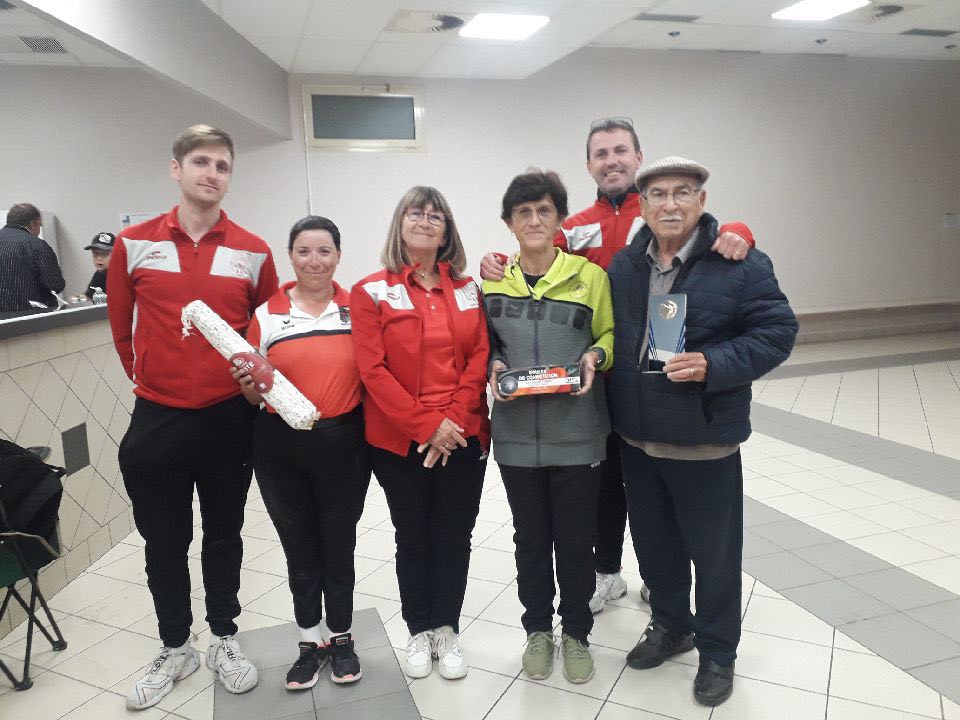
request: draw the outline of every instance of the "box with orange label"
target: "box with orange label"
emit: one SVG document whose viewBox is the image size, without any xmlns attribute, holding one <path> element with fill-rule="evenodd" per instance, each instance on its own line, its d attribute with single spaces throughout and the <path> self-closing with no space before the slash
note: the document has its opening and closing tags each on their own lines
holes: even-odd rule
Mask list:
<svg viewBox="0 0 960 720">
<path fill-rule="evenodd" d="M 577 392 L 581 389 L 580 378 L 580 366 L 575 364 L 552 366 L 538 366 L 516 369 L 508 369 L 497 372 L 497 385 L 500 395 L 505 397 L 510 396 L 565 393 Z"/>
</svg>

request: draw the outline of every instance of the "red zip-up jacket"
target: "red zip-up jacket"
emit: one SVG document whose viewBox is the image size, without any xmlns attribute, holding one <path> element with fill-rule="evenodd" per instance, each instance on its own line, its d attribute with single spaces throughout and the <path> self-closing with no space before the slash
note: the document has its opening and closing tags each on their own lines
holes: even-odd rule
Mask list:
<svg viewBox="0 0 960 720">
<path fill-rule="evenodd" d="M 231 376 L 227 362 L 197 330 L 183 336 L 180 310 L 192 300 L 202 300 L 242 336 L 255 309 L 277 291 L 278 279 L 271 253 L 265 241 L 229 220 L 223 211 L 217 224 L 195 244 L 180 226 L 176 206 L 170 212 L 122 231 L 115 242 L 108 279 L 108 313 L 115 346 L 127 375 L 135 382 L 134 393 L 140 397 L 170 407 L 196 409 L 210 406 L 239 394 L 239 386 Z"/>
<path fill-rule="evenodd" d="M 554 239 L 554 245 L 567 252 L 585 257 L 606 270 L 614 256 L 629 243 L 644 223 L 641 213 L 643 199 L 635 189 L 628 192 L 619 206 L 614 206 L 609 197 L 600 194 L 592 206 L 566 219 Z M 718 233 L 731 232 L 742 236 L 752 248 L 755 243 L 751 230 L 743 223 L 735 222 L 721 226 Z"/>
<path fill-rule="evenodd" d="M 413 268 L 407 266 L 399 274 L 382 269 L 353 285 L 350 302 L 355 356 L 366 392 L 364 411 L 366 440 L 374 446 L 405 457 L 412 441 L 424 444 L 447 416 L 465 430 L 464 437 L 476 436 L 486 450 L 489 446 L 489 423 L 486 396 L 486 372 L 489 349 L 486 320 L 476 283 L 470 278 L 452 279 L 448 263 L 439 263 L 440 285 L 447 301 L 455 351 L 454 364 L 461 380 L 446 410 L 426 408 L 418 400 L 422 372 L 421 353 L 424 308 L 418 306 L 420 294 L 411 292 Z"/>
</svg>

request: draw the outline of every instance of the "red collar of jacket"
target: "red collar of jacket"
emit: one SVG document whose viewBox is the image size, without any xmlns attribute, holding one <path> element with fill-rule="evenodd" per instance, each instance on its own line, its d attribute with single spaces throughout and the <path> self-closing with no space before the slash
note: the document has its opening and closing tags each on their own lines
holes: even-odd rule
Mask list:
<svg viewBox="0 0 960 720">
<path fill-rule="evenodd" d="M 179 205 L 177 205 L 165 216 L 165 225 L 170 231 L 173 237 L 181 236 L 190 239 L 189 236 L 180 224 L 178 215 Z M 216 234 L 220 236 L 224 236 L 228 226 L 229 220 L 226 213 L 221 209 L 219 218 L 217 222 L 204 236 L 204 238 Z"/>
</svg>

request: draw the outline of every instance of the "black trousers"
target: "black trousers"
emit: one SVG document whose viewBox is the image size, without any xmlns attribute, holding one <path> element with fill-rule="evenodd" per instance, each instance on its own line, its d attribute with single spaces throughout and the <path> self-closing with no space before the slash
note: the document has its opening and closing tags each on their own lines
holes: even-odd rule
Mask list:
<svg viewBox="0 0 960 720">
<path fill-rule="evenodd" d="M 459 632 L 459 620 L 466 588 L 472 533 L 477 517 L 487 458 L 476 437 L 470 437 L 467 447 L 455 449 L 444 468 L 439 461 L 431 470 L 421 466 L 425 455 L 418 453 L 414 443 L 405 457 L 377 448 L 372 449 L 373 470 L 385 494 L 394 526 L 397 546 L 396 563 L 403 618 L 411 635 L 446 625 Z"/>
<path fill-rule="evenodd" d="M 145 541 L 146 573 L 158 620 L 160 638 L 167 647 L 181 646 L 189 637 L 192 620 L 187 552 L 193 536 L 192 502 L 195 486 L 199 500 L 203 531 L 201 561 L 205 592 L 206 618 L 214 635 L 231 635 L 238 631 L 234 621 L 241 609 L 237 598 L 242 558 L 241 530 L 246 499 L 252 475 L 251 454 L 252 422 L 257 409 L 239 396 L 199 410 L 171 408 L 137 398 L 128 429 L 119 447 L 119 462 L 137 528 Z"/>
<path fill-rule="evenodd" d="M 557 609 L 562 621 L 563 632 L 585 644 L 594 624 L 589 604 L 595 587 L 592 546 L 601 468 L 589 466 L 518 467 L 500 464 L 500 469 L 513 517 L 518 590 L 519 598 L 525 609 L 521 619 L 526 632 L 552 631 L 556 590 L 554 583 L 554 554 L 556 558 L 556 576 L 560 591 L 560 602 Z"/>
<path fill-rule="evenodd" d="M 653 619 L 669 631 L 680 633 L 694 632 L 696 645 L 701 656 L 728 666 L 734 661 L 741 631 L 741 575 L 743 531 L 742 497 L 743 487 L 740 451 L 719 460 L 695 461 L 662 459 L 649 456 L 640 449 L 624 443 L 621 451 L 628 500 L 632 535 L 641 573 L 650 589 Z M 690 613 L 691 560 L 696 571 L 695 616 Z"/>
<path fill-rule="evenodd" d="M 294 430 L 279 415 L 262 411 L 256 419 L 253 446 L 254 469 L 264 503 L 277 531 L 285 553 L 296 622 L 302 628 L 314 627 L 323 617 L 323 604 L 325 599 L 328 629 L 334 634 L 346 632 L 352 623 L 355 578 L 354 559 L 357 523 L 361 516 L 370 477 L 368 450 L 365 442 L 362 413 L 358 409 L 340 417 L 323 419 L 310 431 Z"/>
<path fill-rule="evenodd" d="M 622 556 L 627 517 L 627 504 L 620 455 L 620 447 L 623 442 L 618 434 L 612 432 L 608 435 L 606 458 L 601 464 L 601 469 L 596 520 L 596 532 L 594 542 L 594 558 L 596 573 L 610 574 L 620 572 L 622 565 Z"/>
</svg>

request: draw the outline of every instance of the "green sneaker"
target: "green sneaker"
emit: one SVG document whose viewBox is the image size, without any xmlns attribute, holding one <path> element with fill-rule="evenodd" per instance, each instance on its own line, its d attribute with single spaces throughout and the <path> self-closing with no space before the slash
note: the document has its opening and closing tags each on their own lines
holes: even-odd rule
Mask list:
<svg viewBox="0 0 960 720">
<path fill-rule="evenodd" d="M 563 634 L 561 642 L 561 650 L 563 657 L 563 674 L 568 681 L 577 684 L 586 683 L 594 676 L 594 663 L 588 647 L 570 636 Z"/>
<path fill-rule="evenodd" d="M 553 669 L 553 659 L 556 647 L 554 637 L 551 632 L 538 631 L 529 634 L 525 650 L 522 657 L 522 665 L 524 670 L 529 677 L 536 680 L 542 680 L 550 676 Z"/>
</svg>

